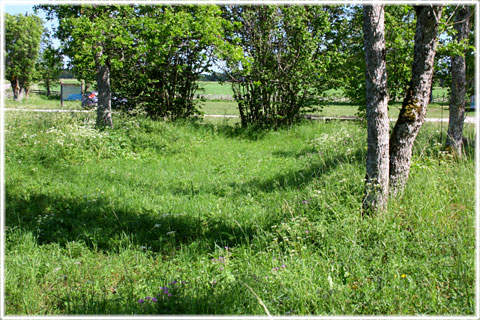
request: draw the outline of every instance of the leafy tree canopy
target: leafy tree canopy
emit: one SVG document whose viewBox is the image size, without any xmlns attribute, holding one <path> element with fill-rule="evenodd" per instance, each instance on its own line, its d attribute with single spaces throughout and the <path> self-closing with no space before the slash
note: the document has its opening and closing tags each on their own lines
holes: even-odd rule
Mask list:
<svg viewBox="0 0 480 320">
<path fill-rule="evenodd" d="M 43 23 L 42 19 L 34 15 L 11 15 L 7 13 L 5 16 L 5 76 L 11 82 L 15 100 L 19 98 L 23 90 L 27 95 L 30 86 L 34 80 L 35 70 L 35 66 L 39 53 L 41 38 L 44 31 Z"/>
</svg>

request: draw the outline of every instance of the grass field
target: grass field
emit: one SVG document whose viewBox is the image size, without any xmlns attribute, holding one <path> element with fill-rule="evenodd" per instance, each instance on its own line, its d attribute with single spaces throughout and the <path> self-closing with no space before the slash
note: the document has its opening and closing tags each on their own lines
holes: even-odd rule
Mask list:
<svg viewBox="0 0 480 320">
<path fill-rule="evenodd" d="M 219 96 L 232 96 L 233 92 L 229 83 L 222 84 L 217 82 L 207 81 L 200 81 L 200 88 L 203 88 L 203 94 L 210 97 Z M 448 88 L 438 87 L 434 87 L 432 95 L 434 99 L 448 98 L 449 94 L 448 92 Z M 343 96 L 343 91 L 340 89 L 330 89 L 325 92 L 325 96 L 330 97 L 334 97 L 338 98 Z"/>
<path fill-rule="evenodd" d="M 327 117 L 356 116 L 358 115 L 358 106 L 353 104 L 343 103 L 333 103 L 322 106 L 319 110 L 313 112 L 309 112 L 309 114 L 314 114 Z M 205 114 L 228 115 L 239 115 L 237 103 L 233 101 L 206 101 L 202 103 L 202 110 Z M 448 105 L 430 104 L 427 110 L 427 118 L 444 118 L 448 119 L 449 115 Z M 402 104 L 396 103 L 389 106 L 389 118 L 397 118 Z M 467 112 L 467 115 L 473 116 L 475 112 Z"/>
<path fill-rule="evenodd" d="M 6 116 L 5 188 L 6 192 L 5 305 L 7 315 L 124 314 L 197 314 L 258 315 L 350 315 L 354 314 L 423 315 L 474 315 L 474 248 L 475 166 L 472 145 L 467 146 L 465 160 L 453 160 L 443 153 L 437 125 L 424 124 L 416 143 L 408 187 L 403 197 L 391 201 L 386 216 L 362 218 L 360 213 L 365 167 L 366 129 L 362 124 L 339 122 L 304 122 L 288 129 L 257 131 L 218 123 L 190 122 L 168 123 L 114 115 L 114 130 L 97 131 L 94 127 L 94 114 L 56 114 L 8 112 Z M 466 137 L 474 140 L 474 126 L 466 125 Z"/>
<path fill-rule="evenodd" d="M 80 101 L 64 101 L 62 109 L 60 99 L 58 96 L 54 96 L 48 97 L 44 95 L 40 95 L 32 94 L 29 98 L 18 101 L 14 101 L 11 97 L 6 99 L 4 103 L 5 108 L 31 109 L 45 109 L 49 110 L 53 109 L 74 110 L 78 110 L 82 109 Z"/>
<path fill-rule="evenodd" d="M 208 98 L 201 103 L 201 109 L 204 114 L 209 115 L 238 115 L 238 107 L 236 102 L 224 99 L 232 96 L 232 91 L 229 84 L 222 84 L 215 82 L 208 82 L 204 81 L 199 84 L 205 90 L 201 94 Z M 10 98 L 5 101 L 5 108 L 45 109 L 60 109 L 60 103 L 57 96 L 49 98 L 42 95 L 32 95 L 31 98 L 18 102 L 14 101 Z M 335 103 L 331 102 L 324 105 L 312 114 L 330 117 L 339 116 L 353 116 L 357 115 L 358 109 L 358 105 L 347 103 L 337 102 Z M 448 105 L 445 101 L 441 103 L 434 103 L 430 104 L 427 112 L 427 117 L 432 118 L 448 118 Z M 81 105 L 79 101 L 65 101 L 63 109 L 72 110 L 81 109 Z M 389 117 L 396 118 L 398 115 L 401 103 L 392 103 L 389 108 Z M 436 87 L 433 94 L 435 98 L 448 96 L 448 90 L 445 88 Z M 338 97 L 342 95 L 340 90 L 329 90 L 326 95 Z M 75 79 L 64 79 L 64 81 L 72 83 L 76 81 Z M 474 115 L 473 111 L 468 113 L 468 115 Z M 59 90 L 59 88 L 54 88 L 54 90 Z"/>
</svg>

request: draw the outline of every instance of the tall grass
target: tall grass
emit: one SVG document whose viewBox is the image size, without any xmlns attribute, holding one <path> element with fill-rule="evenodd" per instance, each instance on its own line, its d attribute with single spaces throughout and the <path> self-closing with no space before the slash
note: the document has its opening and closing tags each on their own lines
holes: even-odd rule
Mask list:
<svg viewBox="0 0 480 320">
<path fill-rule="evenodd" d="M 93 114 L 24 114 L 6 113 L 6 151 L 5 156 L 6 218 L 5 305 L 7 314 L 49 315 L 68 314 L 222 314 L 281 315 L 398 314 L 461 315 L 474 313 L 474 165 L 472 145 L 467 147 L 465 160 L 454 160 L 443 153 L 438 126 L 424 125 L 415 147 L 413 163 L 407 190 L 403 196 L 390 202 L 388 213 L 381 217 L 362 218 L 360 213 L 363 187 L 366 129 L 359 124 L 338 122 L 324 123 L 306 122 L 287 129 L 259 131 L 217 123 L 187 122 L 168 123 L 116 116 L 116 129 L 101 131 L 94 130 Z M 473 140 L 473 127 L 467 127 L 466 134 Z"/>
</svg>

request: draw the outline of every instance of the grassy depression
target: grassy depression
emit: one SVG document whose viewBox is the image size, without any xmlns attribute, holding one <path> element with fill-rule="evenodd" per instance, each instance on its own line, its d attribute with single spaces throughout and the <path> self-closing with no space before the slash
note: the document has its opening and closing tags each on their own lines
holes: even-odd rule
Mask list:
<svg viewBox="0 0 480 320">
<path fill-rule="evenodd" d="M 474 163 L 472 146 L 467 146 L 465 159 L 456 160 L 443 153 L 438 124 L 424 126 L 417 140 L 408 187 L 403 197 L 390 202 L 388 213 L 381 217 L 362 218 L 360 212 L 365 171 L 366 129 L 361 124 L 341 122 L 305 122 L 287 129 L 257 131 L 223 123 L 181 122 L 169 123 L 115 116 L 115 130 L 94 130 L 94 114 L 32 114 L 8 112 L 5 121 L 6 146 L 5 159 L 6 216 L 5 303 L 7 314 L 51 315 L 66 314 L 236 314 L 265 315 L 266 309 L 273 315 L 403 314 L 456 315 L 474 314 Z M 474 128 L 467 125 L 466 135 L 474 140 Z"/>
</svg>

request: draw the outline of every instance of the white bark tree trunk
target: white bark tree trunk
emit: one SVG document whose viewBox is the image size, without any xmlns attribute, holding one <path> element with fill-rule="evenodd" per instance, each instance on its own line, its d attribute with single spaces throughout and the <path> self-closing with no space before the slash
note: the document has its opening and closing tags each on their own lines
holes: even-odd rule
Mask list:
<svg viewBox="0 0 480 320">
<path fill-rule="evenodd" d="M 388 107 L 387 78 L 384 23 L 384 5 L 365 5 L 363 8 L 363 24 L 366 70 L 366 105 L 367 127 L 367 141 L 368 145 L 366 163 L 365 195 L 363 202 L 363 209 L 367 212 L 383 211 L 386 207 L 388 200 L 389 170 L 389 128 Z"/>
<path fill-rule="evenodd" d="M 447 150 L 458 156 L 462 156 L 463 133 L 463 129 L 465 113 L 466 78 L 466 65 L 464 55 L 457 55 L 452 58 L 452 65 L 451 69 L 452 75 L 452 82 L 449 112 L 449 123 L 446 144 L 446 150 Z M 461 6 L 457 9 L 454 27 L 456 31 L 456 41 L 461 42 L 468 40 L 470 29 L 470 10 L 469 6 Z"/>
<path fill-rule="evenodd" d="M 412 69 L 412 77 L 409 89 L 405 98 L 397 121 L 390 139 L 390 194 L 394 196 L 402 192 L 406 184 L 408 178 L 411 162 L 412 150 L 415 139 L 423 123 L 427 109 L 431 87 L 434 68 L 433 67 L 436 50 L 437 41 L 438 25 L 441 17 L 443 6 L 439 6 L 426 5 L 416 7 L 417 22 L 416 27 L 414 51 L 414 59 Z"/>
</svg>

